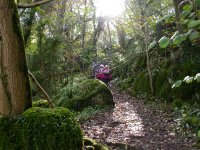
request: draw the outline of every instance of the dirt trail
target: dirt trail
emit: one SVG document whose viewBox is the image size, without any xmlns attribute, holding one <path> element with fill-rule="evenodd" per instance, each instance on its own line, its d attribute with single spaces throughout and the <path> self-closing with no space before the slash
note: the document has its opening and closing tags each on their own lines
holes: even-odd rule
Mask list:
<svg viewBox="0 0 200 150">
<path fill-rule="evenodd" d="M 101 113 L 97 115 L 93 118 L 87 121 L 82 124 L 82 128 L 86 136 L 95 139 L 100 142 L 108 145 L 111 150 L 192 150 L 193 139 L 185 138 L 178 133 L 174 130 L 176 123 L 173 121 L 170 108 L 165 107 L 165 111 L 162 111 L 162 108 L 157 108 L 151 107 L 154 105 L 144 105 L 144 101 L 133 97 L 123 92 L 118 91 L 116 88 L 112 87 L 111 89 L 113 93 L 115 104 L 116 102 L 114 109 L 106 112 Z"/>
</svg>

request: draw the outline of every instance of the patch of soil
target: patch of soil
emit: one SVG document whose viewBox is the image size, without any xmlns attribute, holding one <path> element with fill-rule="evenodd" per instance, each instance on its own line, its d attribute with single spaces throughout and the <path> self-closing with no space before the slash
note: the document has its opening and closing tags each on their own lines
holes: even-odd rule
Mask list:
<svg viewBox="0 0 200 150">
<path fill-rule="evenodd" d="M 114 109 L 101 113 L 97 115 L 93 118 L 86 121 L 81 125 L 84 132 L 85 136 L 92 138 L 102 143 L 107 145 L 112 150 L 192 150 L 192 146 L 194 143 L 194 139 L 185 137 L 175 130 L 177 125 L 172 116 L 172 112 L 171 108 L 165 105 L 163 110 L 163 106 L 152 104 L 144 104 L 144 100 L 132 97 L 128 94 L 124 92 L 121 92 L 114 87 L 111 87 L 112 92 L 114 97 L 115 105 Z"/>
</svg>

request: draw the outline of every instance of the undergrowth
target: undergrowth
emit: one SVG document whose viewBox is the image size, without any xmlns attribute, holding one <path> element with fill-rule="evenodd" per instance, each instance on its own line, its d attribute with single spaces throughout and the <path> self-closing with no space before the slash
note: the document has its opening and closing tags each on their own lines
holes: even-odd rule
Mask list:
<svg viewBox="0 0 200 150">
<path fill-rule="evenodd" d="M 183 135 L 184 134 L 187 137 L 191 138 L 195 138 L 196 140 L 196 144 L 193 146 L 200 148 L 200 108 L 199 104 L 194 103 L 196 104 L 191 105 L 184 103 L 180 103 L 180 101 L 172 103 L 174 104 L 174 114 L 173 114 L 178 125 L 177 128 L 177 130 L 181 130 Z"/>
</svg>

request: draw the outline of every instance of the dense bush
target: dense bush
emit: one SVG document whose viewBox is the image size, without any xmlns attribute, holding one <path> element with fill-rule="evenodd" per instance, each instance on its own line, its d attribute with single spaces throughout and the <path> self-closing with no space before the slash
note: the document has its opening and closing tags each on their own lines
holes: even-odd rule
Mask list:
<svg viewBox="0 0 200 150">
<path fill-rule="evenodd" d="M 107 105 L 114 105 L 114 103 L 111 91 L 108 88 L 104 83 L 98 80 L 90 79 L 86 79 L 86 80 L 79 82 L 74 83 L 72 86 L 68 85 L 61 90 L 60 89 L 59 97 L 59 101 L 57 101 L 54 103 L 58 105 L 59 106 L 60 106 L 75 110 L 81 110 L 86 107 L 91 106 L 100 105 L 98 106 Z"/>
<path fill-rule="evenodd" d="M 145 93 L 143 92 L 147 93 L 150 93 L 150 87 L 149 78 L 147 73 L 143 71 L 143 72 L 138 73 L 135 79 L 134 86 L 134 90 L 138 93 Z"/>
<path fill-rule="evenodd" d="M 18 150 L 16 149 L 24 150 L 53 150 L 57 149 L 62 150 L 81 150 L 83 146 L 83 138 L 81 129 L 74 117 L 72 113 L 68 110 L 64 108 L 57 108 L 51 109 L 45 108 L 33 107 L 25 112 L 20 116 L 14 118 L 0 117 L 0 150 Z"/>
<path fill-rule="evenodd" d="M 186 102 L 189 103 L 200 103 L 200 74 L 198 73 L 199 74 L 195 74 L 197 75 L 193 77 L 187 76 L 182 80 L 179 80 L 174 83 L 172 87 L 173 87 L 173 94 L 175 98 L 181 99 L 181 100 Z"/>
</svg>

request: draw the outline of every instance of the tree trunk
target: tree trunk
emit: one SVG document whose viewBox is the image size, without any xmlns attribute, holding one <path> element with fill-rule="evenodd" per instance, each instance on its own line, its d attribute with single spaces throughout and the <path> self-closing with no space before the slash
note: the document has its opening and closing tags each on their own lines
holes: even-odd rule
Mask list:
<svg viewBox="0 0 200 150">
<path fill-rule="evenodd" d="M 24 44 L 20 28 L 18 14 L 16 6 L 14 0 L 2 0 L 0 3 L 0 33 L 2 36 L 2 43 L 0 49 L 0 106 L 0 115 L 15 115 L 19 114 L 23 112 L 32 105 L 31 100 L 30 86 L 28 77 L 28 73 L 25 56 L 25 51 Z"/>
<path fill-rule="evenodd" d="M 111 51 L 112 47 L 112 40 L 110 27 L 108 19 L 107 21 L 107 26 L 109 37 L 109 48 Z"/>
<path fill-rule="evenodd" d="M 179 33 L 182 33 L 182 27 L 180 21 L 180 14 L 182 10 L 179 9 L 179 7 L 180 3 L 184 0 L 173 0 L 174 7 L 175 9 L 175 15 L 176 23 L 177 31 L 178 29 Z"/>
<path fill-rule="evenodd" d="M 83 22 L 82 35 L 82 43 L 81 47 L 84 48 L 85 44 L 85 37 L 86 25 L 86 21 L 87 11 L 86 13 L 87 5 L 87 0 L 85 0 L 84 3 L 84 9 Z"/>
<path fill-rule="evenodd" d="M 144 36 L 145 36 L 144 38 L 145 46 L 146 60 L 147 58 L 146 63 L 147 69 L 149 77 L 151 92 L 153 96 L 155 94 L 154 91 L 153 81 L 151 69 L 150 57 L 149 56 L 148 43 L 149 45 L 148 41 L 148 37 L 147 36 L 149 36 L 148 32 L 149 34 L 148 28 L 147 26 L 145 30 L 144 32 L 145 32 Z"/>
</svg>

